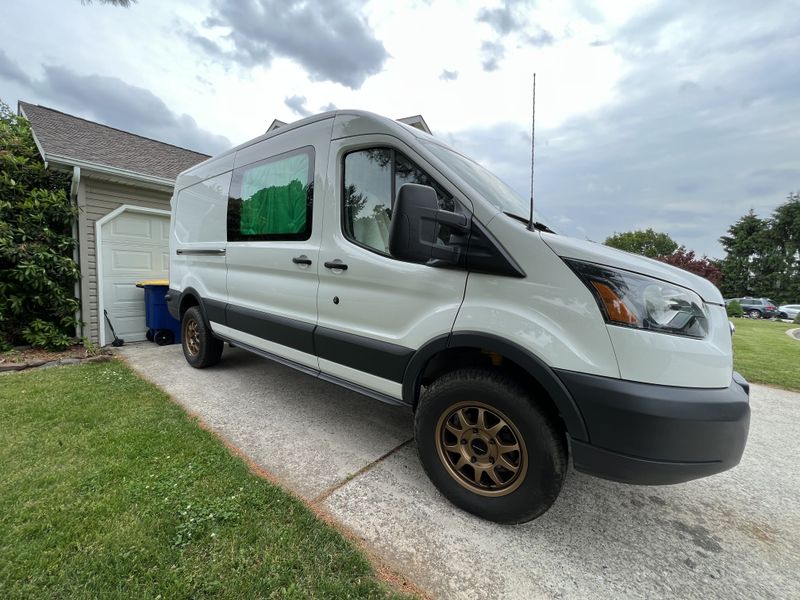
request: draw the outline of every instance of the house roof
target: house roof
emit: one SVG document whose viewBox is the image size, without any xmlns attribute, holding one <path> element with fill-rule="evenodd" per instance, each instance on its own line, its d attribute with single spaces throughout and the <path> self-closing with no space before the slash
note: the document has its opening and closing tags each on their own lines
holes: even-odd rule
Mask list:
<svg viewBox="0 0 800 600">
<path fill-rule="evenodd" d="M 105 167 L 114 170 L 122 175 L 126 173 L 162 180 L 174 180 L 180 172 L 208 158 L 207 155 L 131 133 L 71 115 L 46 107 L 21 101 L 18 103 L 19 113 L 30 121 L 36 143 L 45 162 L 68 165 Z"/>
<path fill-rule="evenodd" d="M 432 135 L 432 133 L 424 119 L 421 115 L 412 116 L 396 119 L 399 122 L 418 129 L 424 132 Z M 274 119 L 273 121 L 266 131 L 267 134 L 279 128 L 287 125 L 287 123 L 278 119 Z"/>
<path fill-rule="evenodd" d="M 414 127 L 428 134 L 433 134 L 421 114 L 408 117 L 400 118 L 396 120 L 402 123 Z"/>
</svg>

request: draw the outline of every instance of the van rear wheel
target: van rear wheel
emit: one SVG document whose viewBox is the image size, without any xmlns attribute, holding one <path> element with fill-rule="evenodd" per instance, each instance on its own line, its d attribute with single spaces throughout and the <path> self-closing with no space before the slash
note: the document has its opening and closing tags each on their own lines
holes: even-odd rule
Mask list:
<svg viewBox="0 0 800 600">
<path fill-rule="evenodd" d="M 563 437 L 551 419 L 540 407 L 533 396 L 514 380 L 496 372 L 480 369 L 464 369 L 443 375 L 430 386 L 420 401 L 415 417 L 415 437 L 420 459 L 427 474 L 442 494 L 458 507 L 488 520 L 505 523 L 520 523 L 539 517 L 554 503 L 561 489 L 566 471 L 567 459 Z"/>
<path fill-rule="evenodd" d="M 185 311 L 181 323 L 181 342 L 184 355 L 188 363 L 194 368 L 205 368 L 217 364 L 220 360 L 224 345 L 222 341 L 214 337 L 211 331 L 206 325 L 199 307 L 193 306 Z"/>
</svg>

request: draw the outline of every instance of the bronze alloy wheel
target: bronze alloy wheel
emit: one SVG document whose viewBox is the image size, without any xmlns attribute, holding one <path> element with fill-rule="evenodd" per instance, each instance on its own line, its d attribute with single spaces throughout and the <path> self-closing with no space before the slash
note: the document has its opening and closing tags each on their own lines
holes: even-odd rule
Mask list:
<svg viewBox="0 0 800 600">
<path fill-rule="evenodd" d="M 442 413 L 436 428 L 436 444 L 438 455 L 450 475 L 461 485 L 474 493 L 486 496 L 504 496 L 516 490 L 524 480 L 527 469 L 528 456 L 524 441 L 514 423 L 497 409 L 479 402 L 466 401 L 455 404 Z"/>
<path fill-rule="evenodd" d="M 186 343 L 186 347 L 190 355 L 194 357 L 199 355 L 201 346 L 200 337 L 200 330 L 198 322 L 192 318 L 187 318 L 184 328 L 184 339 Z"/>
</svg>

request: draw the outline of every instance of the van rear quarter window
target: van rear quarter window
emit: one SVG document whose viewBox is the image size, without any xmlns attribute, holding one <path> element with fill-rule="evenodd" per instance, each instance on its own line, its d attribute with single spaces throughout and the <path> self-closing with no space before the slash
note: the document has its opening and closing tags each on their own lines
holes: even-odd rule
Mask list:
<svg viewBox="0 0 800 600">
<path fill-rule="evenodd" d="M 234 171 L 228 207 L 227 224 L 228 241 L 300 241 L 310 239 L 312 219 L 314 152 L 312 147 L 306 147 L 276 156 L 238 168 Z"/>
<path fill-rule="evenodd" d="M 227 172 L 180 190 L 176 200 L 175 236 L 180 243 L 208 242 L 224 242 L 226 238 L 224 219 L 229 188 L 231 180 L 231 172 Z"/>
</svg>

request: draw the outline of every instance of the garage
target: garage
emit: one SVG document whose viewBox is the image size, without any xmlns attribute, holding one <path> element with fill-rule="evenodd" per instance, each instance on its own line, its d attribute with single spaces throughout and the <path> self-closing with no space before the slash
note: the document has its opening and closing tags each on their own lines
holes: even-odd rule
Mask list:
<svg viewBox="0 0 800 600">
<path fill-rule="evenodd" d="M 98 259 L 100 316 L 106 310 L 118 336 L 126 341 L 140 341 L 146 338 L 144 291 L 136 286 L 136 282 L 147 279 L 168 279 L 168 267 L 169 212 L 159 210 L 122 206 L 97 222 L 97 244 L 100 250 Z M 101 328 L 101 345 L 110 342 L 113 338 L 108 323 Z"/>
<path fill-rule="evenodd" d="M 48 168 L 71 173 L 70 197 L 77 211 L 77 227 L 73 232 L 81 278 L 75 292 L 81 306 L 77 314 L 75 336 L 103 346 L 114 339 L 102 311 L 107 310 L 118 336 L 128 341 L 145 340 L 144 291 L 135 287 L 136 282 L 144 279 L 167 278 L 168 235 L 170 203 L 176 176 L 181 172 L 207 159 L 207 155 L 110 127 L 49 108 L 19 101 L 19 114 L 28 119 L 38 149 Z"/>
</svg>

